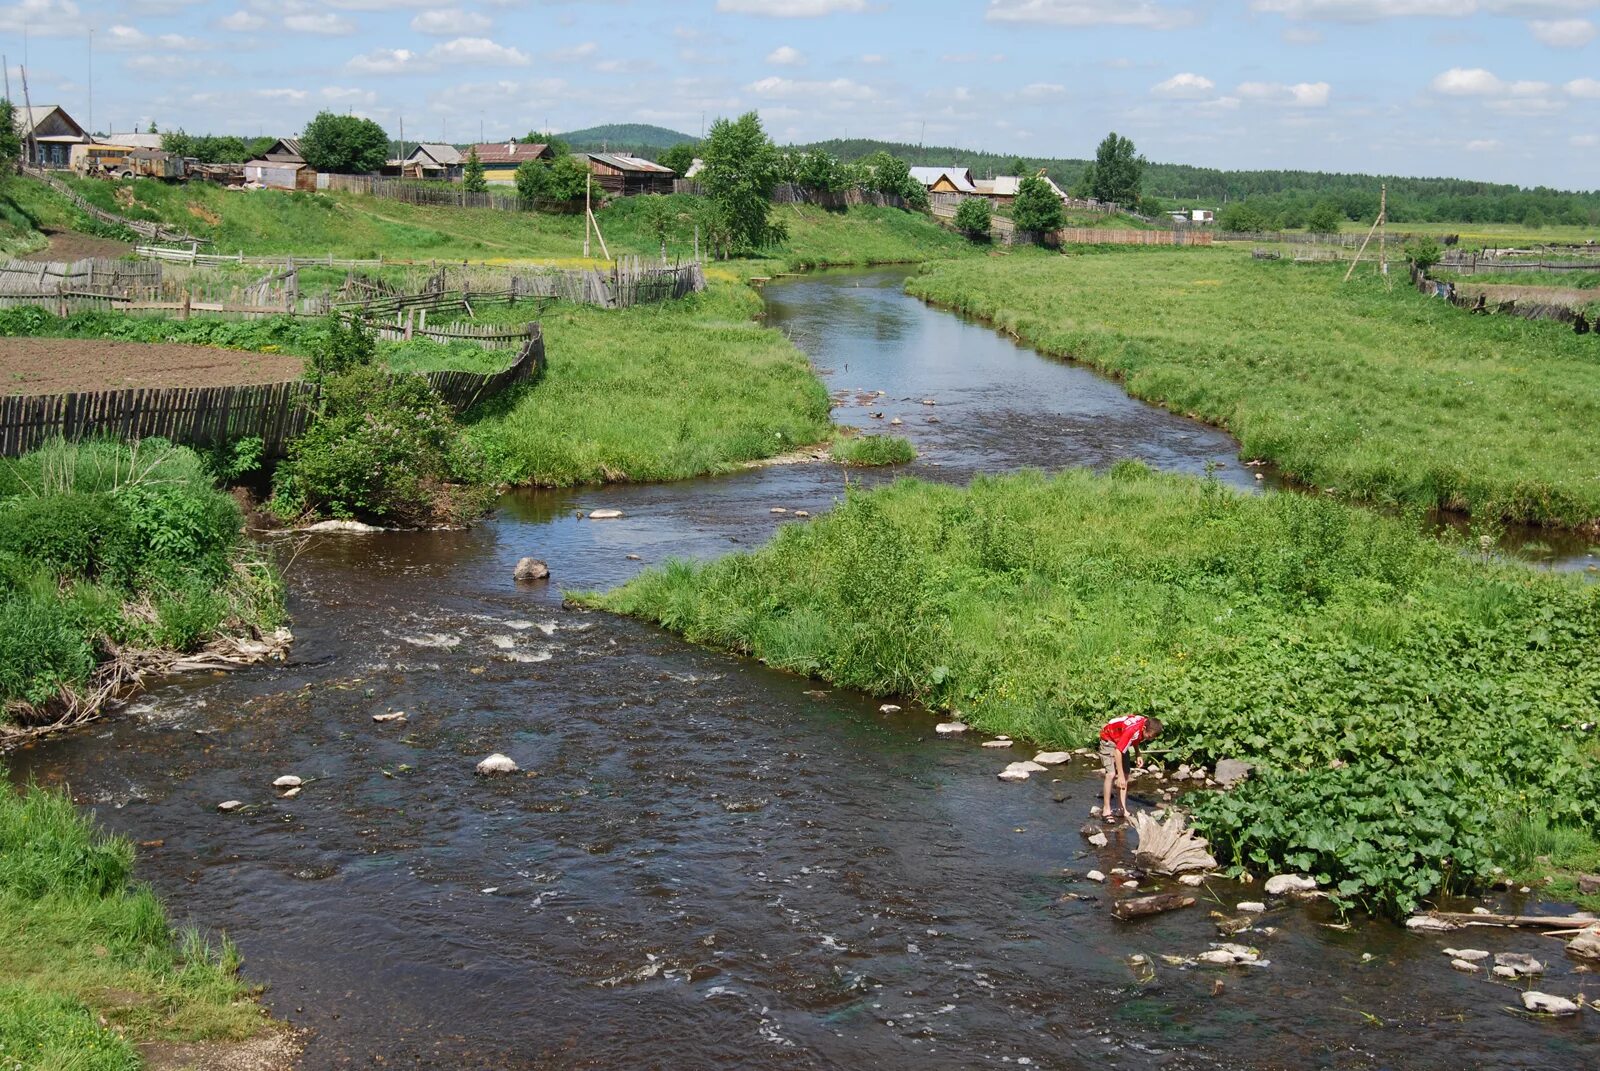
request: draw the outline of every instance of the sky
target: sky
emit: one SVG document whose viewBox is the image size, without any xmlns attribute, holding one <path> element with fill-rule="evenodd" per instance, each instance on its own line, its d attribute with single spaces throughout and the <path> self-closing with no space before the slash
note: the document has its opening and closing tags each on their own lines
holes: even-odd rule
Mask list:
<svg viewBox="0 0 1600 1071">
<path fill-rule="evenodd" d="M 0 0 L 0 40 L 14 97 L 22 99 L 18 70 L 26 57 L 32 101 L 62 105 L 81 122 L 103 131 L 148 126 L 211 133 L 293 135 L 321 109 L 366 115 L 407 140 L 487 140 L 615 122 L 650 122 L 696 135 L 713 119 L 755 109 L 778 143 L 856 136 L 959 146 L 1031 157 L 1085 157 L 1111 129 L 1127 136 L 1152 160 L 1228 168 L 1294 168 L 1450 176 L 1585 190 L 1600 188 L 1600 0 L 687 0 L 107 0 Z"/>
</svg>

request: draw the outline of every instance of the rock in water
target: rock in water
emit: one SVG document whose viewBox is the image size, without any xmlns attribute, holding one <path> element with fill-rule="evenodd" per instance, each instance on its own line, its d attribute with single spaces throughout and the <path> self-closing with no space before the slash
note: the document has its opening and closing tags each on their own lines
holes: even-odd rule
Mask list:
<svg viewBox="0 0 1600 1071">
<path fill-rule="evenodd" d="M 1241 912 L 1256 914 L 1264 913 L 1266 909 L 1266 905 L 1261 902 L 1246 901 L 1238 903 L 1235 908 Z"/>
<path fill-rule="evenodd" d="M 517 563 L 514 569 L 514 580 L 524 582 L 529 582 L 547 579 L 549 575 L 549 570 L 547 565 L 544 561 L 530 557 L 523 557 Z"/>
<path fill-rule="evenodd" d="M 1148 812 L 1139 812 L 1132 817 L 1132 824 L 1138 839 L 1135 856 L 1149 869 L 1161 874 L 1175 874 L 1185 871 L 1215 869 L 1218 864 L 1209 852 L 1207 842 L 1188 829 L 1182 814 L 1175 814 L 1164 823 Z"/>
<path fill-rule="evenodd" d="M 968 727 L 965 723 L 958 721 L 951 722 L 942 722 L 937 724 L 935 728 L 937 733 L 946 735 L 963 733 L 967 731 Z"/>
<path fill-rule="evenodd" d="M 1096 847 L 1105 847 L 1108 843 L 1108 839 L 1104 833 L 1098 831 L 1091 834 L 1086 838 L 1089 843 Z"/>
<path fill-rule="evenodd" d="M 589 519 L 594 520 L 617 519 L 625 516 L 620 509 L 604 508 L 591 511 L 589 514 Z"/>
<path fill-rule="evenodd" d="M 1193 887 L 1201 885 L 1205 880 L 1203 875 L 1195 873 L 1181 875 L 1178 879 L 1181 884 Z"/>
<path fill-rule="evenodd" d="M 380 723 L 399 721 L 407 721 L 407 715 L 403 712 L 393 712 L 372 715 L 372 721 Z"/>
<path fill-rule="evenodd" d="M 1104 882 L 1106 878 L 1105 874 L 1098 870 L 1091 870 L 1086 873 L 1085 877 L 1089 880 L 1097 882 Z"/>
<path fill-rule="evenodd" d="M 326 520 L 305 527 L 302 531 L 321 533 L 336 532 L 360 534 L 377 533 L 385 530 L 379 527 L 352 520 Z"/>
<path fill-rule="evenodd" d="M 1229 786 L 1249 776 L 1254 768 L 1253 764 L 1242 760 L 1230 759 L 1224 759 L 1217 763 L 1214 773 L 1214 777 L 1217 782 L 1225 786 Z"/>
<path fill-rule="evenodd" d="M 476 767 L 476 773 L 481 776 L 493 776 L 510 774 L 518 772 L 519 766 L 505 754 L 495 753 L 482 760 Z"/>
<path fill-rule="evenodd" d="M 902 708 L 898 705 L 890 703 L 884 703 L 879 708 L 879 712 L 883 714 L 892 714 L 900 712 Z"/>
<path fill-rule="evenodd" d="M 303 784 L 303 779 L 294 775 L 286 775 L 276 778 L 273 782 L 273 787 L 281 789 L 297 788 Z"/>
<path fill-rule="evenodd" d="M 217 805 L 217 810 L 224 813 L 228 813 L 241 809 L 246 806 L 242 801 L 234 800 L 228 800 Z"/>
<path fill-rule="evenodd" d="M 1444 954 L 1451 957 L 1475 963 L 1489 957 L 1490 953 L 1484 950 L 1468 949 L 1456 949 L 1448 948 L 1443 950 Z"/>
<path fill-rule="evenodd" d="M 1527 991 L 1522 994 L 1522 1001 L 1526 1009 L 1531 1012 L 1562 1016 L 1575 1014 L 1579 1009 L 1578 1004 L 1571 999 L 1533 991 Z"/>
<path fill-rule="evenodd" d="M 1521 953 L 1504 952 L 1493 955 L 1496 965 L 1508 968 L 1520 975 L 1529 975 L 1542 973 L 1545 969 L 1543 963 L 1531 956 Z"/>
<path fill-rule="evenodd" d="M 1571 939 L 1566 946 L 1569 953 L 1584 958 L 1600 960 L 1600 927 L 1590 926 Z"/>
<path fill-rule="evenodd" d="M 282 793 L 282 799 L 291 799 L 296 798 L 303 790 L 297 786 L 288 789 Z"/>
<path fill-rule="evenodd" d="M 1269 878 L 1264 885 L 1265 892 L 1270 895 L 1282 895 L 1288 893 L 1314 891 L 1317 887 L 1316 881 L 1309 876 L 1292 874 L 1280 874 Z"/>
<path fill-rule="evenodd" d="M 997 774 L 998 779 L 1009 781 L 1021 781 L 1026 780 L 1031 776 L 1031 772 L 1023 767 L 1022 763 L 1012 763 Z"/>
<path fill-rule="evenodd" d="M 1481 971 L 1481 967 L 1476 963 L 1463 959 L 1457 958 L 1450 961 L 1450 965 L 1455 969 L 1462 972 L 1475 973 Z"/>
<path fill-rule="evenodd" d="M 1057 765 L 1067 762 L 1071 757 L 1071 752 L 1062 751 L 1054 752 L 1041 752 L 1035 755 L 1032 761 L 1044 765 Z"/>
<path fill-rule="evenodd" d="M 1194 897 L 1171 894 L 1157 894 L 1119 900 L 1112 906 L 1112 913 L 1117 919 L 1125 921 L 1193 906 L 1196 902 Z"/>
<path fill-rule="evenodd" d="M 985 748 L 1002 748 L 1012 746 L 1012 741 L 1008 739 L 994 739 L 982 743 L 981 746 Z"/>
</svg>

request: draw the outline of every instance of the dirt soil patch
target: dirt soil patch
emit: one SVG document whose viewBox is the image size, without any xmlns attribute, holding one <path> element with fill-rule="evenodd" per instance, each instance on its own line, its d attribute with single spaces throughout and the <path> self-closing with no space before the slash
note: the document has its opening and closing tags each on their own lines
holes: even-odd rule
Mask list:
<svg viewBox="0 0 1600 1071">
<path fill-rule="evenodd" d="M 71 261 L 90 258 L 102 258 L 115 259 L 132 255 L 133 248 L 129 243 L 84 234 L 72 231 L 45 230 L 49 243 L 45 248 L 22 256 L 20 260 L 37 262 L 48 261 Z"/>
<path fill-rule="evenodd" d="M 124 342 L 119 340 L 8 337 L 0 338 L 0 395 L 29 395 L 152 387 L 203 387 L 275 383 L 300 377 L 303 360 L 292 355 L 249 352 L 186 344 Z"/>
<path fill-rule="evenodd" d="M 145 1042 L 137 1047 L 149 1071 L 295 1071 L 305 1042 L 302 1034 L 289 1030 L 275 1030 L 261 1037 L 241 1042 L 214 1041 L 210 1042 Z"/>
</svg>

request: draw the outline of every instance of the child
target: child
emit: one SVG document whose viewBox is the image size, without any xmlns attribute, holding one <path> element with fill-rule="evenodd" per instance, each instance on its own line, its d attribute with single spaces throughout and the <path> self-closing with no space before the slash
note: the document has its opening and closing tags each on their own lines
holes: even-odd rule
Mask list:
<svg viewBox="0 0 1600 1071">
<path fill-rule="evenodd" d="M 1116 822 L 1116 814 L 1111 807 L 1111 793 L 1113 782 L 1118 787 L 1122 818 L 1127 818 L 1127 777 L 1125 765 L 1125 754 L 1129 749 L 1154 738 L 1160 733 L 1162 726 L 1158 718 L 1139 715 L 1124 715 L 1112 719 L 1100 730 L 1098 751 L 1104 772 L 1103 805 L 1102 814 L 1107 823 Z"/>
</svg>

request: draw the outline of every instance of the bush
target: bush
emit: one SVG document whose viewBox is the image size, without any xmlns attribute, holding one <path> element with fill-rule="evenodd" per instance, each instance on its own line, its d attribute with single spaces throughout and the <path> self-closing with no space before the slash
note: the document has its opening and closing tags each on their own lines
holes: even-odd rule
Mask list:
<svg viewBox="0 0 1600 1071">
<path fill-rule="evenodd" d="M 1408 241 L 1403 247 L 1404 254 L 1417 270 L 1424 273 L 1442 261 L 1443 252 L 1438 242 L 1433 238 L 1424 236 Z"/>
<path fill-rule="evenodd" d="M 992 210 L 988 200 L 981 197 L 968 197 L 963 200 L 958 207 L 954 220 L 956 228 L 974 240 L 988 238 L 990 234 Z"/>
<path fill-rule="evenodd" d="M 372 364 L 376 355 L 376 344 L 372 333 L 360 318 L 352 317 L 348 319 L 334 312 L 327 317 L 325 338 L 314 349 L 307 364 L 307 378 L 317 380 L 332 376 L 338 376 Z"/>
<path fill-rule="evenodd" d="M 1063 209 L 1061 200 L 1044 180 L 1036 176 L 1028 176 L 1020 182 L 1012 206 L 1011 217 L 1016 228 L 1023 231 L 1044 234 L 1060 229 L 1063 222 Z"/>
<path fill-rule="evenodd" d="M 1337 233 L 1344 216 L 1337 205 L 1327 200 L 1318 204 L 1306 219 L 1306 227 L 1310 232 L 1320 234 L 1330 234 Z"/>
<path fill-rule="evenodd" d="M 830 455 L 834 461 L 852 466 L 882 466 L 909 463 L 916 458 L 915 449 L 909 441 L 901 437 L 885 435 L 867 435 L 858 437 L 836 439 L 830 450 Z"/>
</svg>

